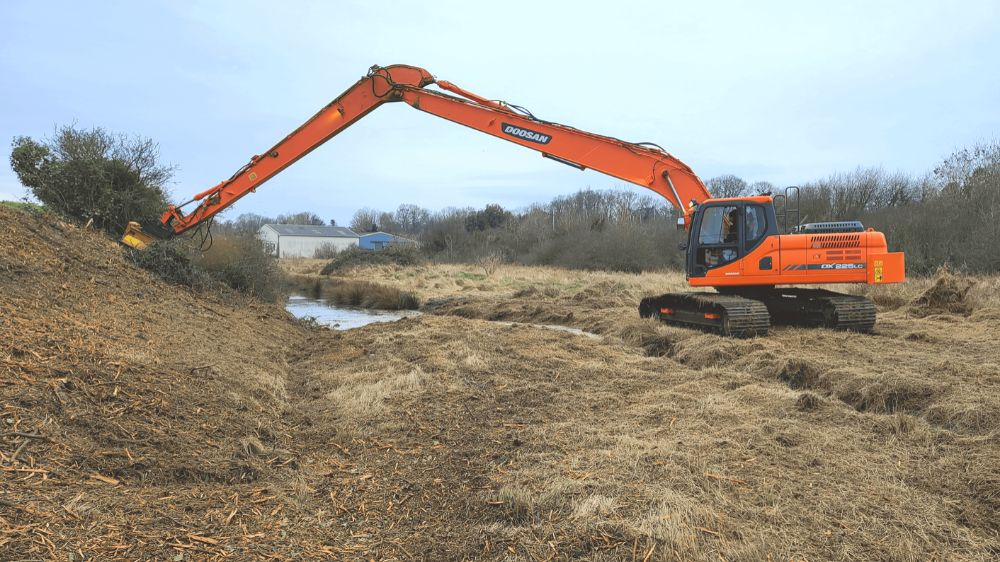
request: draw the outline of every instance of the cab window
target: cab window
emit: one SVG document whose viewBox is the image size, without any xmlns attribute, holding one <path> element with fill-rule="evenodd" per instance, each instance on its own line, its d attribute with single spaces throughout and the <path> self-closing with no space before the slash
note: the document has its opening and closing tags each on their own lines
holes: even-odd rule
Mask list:
<svg viewBox="0 0 1000 562">
<path fill-rule="evenodd" d="M 699 248 L 697 252 L 696 263 L 708 269 L 718 267 L 734 261 L 738 256 L 738 249 L 740 221 L 740 208 L 735 206 L 720 206 L 707 208 L 704 213 L 699 231 Z"/>
<path fill-rule="evenodd" d="M 706 209 L 703 217 L 699 234 L 699 244 L 715 244 L 736 243 L 738 234 L 737 224 L 738 214 L 738 208 L 734 206 L 720 206 Z"/>
<path fill-rule="evenodd" d="M 745 208 L 745 218 L 744 222 L 745 228 L 745 245 L 748 250 L 754 247 L 761 239 L 766 231 L 766 217 L 764 207 L 759 205 L 747 205 Z"/>
</svg>

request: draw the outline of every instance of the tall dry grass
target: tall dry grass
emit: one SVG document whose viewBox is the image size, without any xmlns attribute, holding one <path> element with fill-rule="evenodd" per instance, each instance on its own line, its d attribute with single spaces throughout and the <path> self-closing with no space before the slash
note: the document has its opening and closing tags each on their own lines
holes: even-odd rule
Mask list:
<svg viewBox="0 0 1000 562">
<path fill-rule="evenodd" d="M 144 250 L 129 250 L 128 256 L 134 264 L 153 273 L 168 282 L 200 290 L 218 290 L 221 285 L 262 301 L 275 302 L 283 295 L 284 273 L 260 241 L 252 236 L 217 236 L 207 252 L 195 247 L 189 241 L 181 239 L 160 242 Z"/>
<path fill-rule="evenodd" d="M 997 547 L 995 515 L 1000 495 L 1000 454 L 995 444 L 1000 425 L 997 276 L 916 278 L 897 286 L 830 288 L 868 294 L 879 304 L 880 318 L 873 335 L 779 326 L 766 338 L 735 340 L 637 318 L 636 303 L 645 295 L 689 290 L 682 273 L 666 271 L 639 275 L 506 265 L 490 276 L 474 265 L 437 264 L 408 267 L 382 265 L 353 268 L 347 279 L 370 280 L 419 295 L 427 302 L 419 321 L 361 332 L 350 343 L 367 351 L 346 363 L 323 363 L 338 385 L 365 377 L 355 393 L 336 386 L 354 435 L 368 437 L 410 431 L 413 415 L 428 414 L 436 433 L 464 468 L 470 458 L 489 458 L 490 470 L 480 481 L 463 473 L 462 478 L 483 484 L 476 501 L 492 507 L 481 528 L 490 555 L 516 553 L 524 559 L 577 558 L 695 560 L 838 559 L 986 559 Z M 522 324 L 560 324 L 603 335 L 599 340 L 551 332 Z M 415 366 L 429 377 L 420 385 L 402 384 Z M 373 419 L 358 413 L 369 407 L 379 412 Z"/>
<path fill-rule="evenodd" d="M 369 309 L 394 310 L 417 310 L 420 306 L 420 299 L 414 294 L 395 287 L 364 280 L 322 277 L 303 275 L 289 275 L 287 282 L 289 292 L 303 292 L 314 298 L 322 298 L 331 303 L 341 306 L 351 306 Z"/>
<path fill-rule="evenodd" d="M 819 330 L 785 329 L 768 338 L 734 340 L 621 316 L 620 301 L 639 288 L 607 279 L 548 296 L 545 286 L 559 287 L 556 272 L 536 273 L 544 288 L 500 291 L 502 299 L 490 300 L 490 293 L 451 283 L 481 311 L 506 303 L 527 320 L 549 305 L 578 307 L 569 324 L 604 315 L 607 322 L 603 341 L 484 320 L 424 315 L 416 322 L 362 331 L 349 344 L 363 350 L 347 359 L 320 363 L 338 422 L 353 437 L 393 442 L 421 423 L 431 428 L 437 455 L 454 457 L 433 470 L 440 479 L 459 466 L 461 480 L 477 483 L 474 505 L 487 505 L 490 511 L 476 520 L 483 550 L 491 559 L 515 549 L 525 559 L 565 558 L 650 559 L 679 560 L 763 560 L 867 558 L 918 560 L 930 557 L 981 559 L 997 543 L 990 514 L 998 497 L 995 438 L 1000 407 L 987 364 L 999 361 L 993 345 L 973 316 L 945 315 L 912 318 L 894 310 L 876 336 Z M 908 339 L 909 332 L 951 326 L 934 341 Z M 477 474 L 468 461 L 487 458 L 488 470 Z M 601 310 L 601 294 L 614 304 Z M 501 287 L 500 281 L 470 281 Z"/>
</svg>

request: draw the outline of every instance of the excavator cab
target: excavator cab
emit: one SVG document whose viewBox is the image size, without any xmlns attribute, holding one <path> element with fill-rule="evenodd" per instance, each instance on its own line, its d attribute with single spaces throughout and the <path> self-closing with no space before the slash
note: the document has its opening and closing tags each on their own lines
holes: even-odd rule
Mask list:
<svg viewBox="0 0 1000 562">
<path fill-rule="evenodd" d="M 688 233 L 686 264 L 686 271 L 689 278 L 705 277 L 710 270 L 733 264 L 750 254 L 770 236 L 779 234 L 777 217 L 771 197 L 767 196 L 710 200 L 699 205 L 692 218 L 692 223 Z M 765 260 L 760 266 L 768 266 Z"/>
</svg>

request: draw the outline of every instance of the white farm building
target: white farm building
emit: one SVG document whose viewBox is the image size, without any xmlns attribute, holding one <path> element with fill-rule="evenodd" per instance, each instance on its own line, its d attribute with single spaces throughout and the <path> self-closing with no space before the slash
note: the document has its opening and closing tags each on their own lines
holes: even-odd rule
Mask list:
<svg viewBox="0 0 1000 562">
<path fill-rule="evenodd" d="M 313 258 L 318 250 L 324 250 L 331 246 L 338 252 L 352 246 L 359 246 L 359 235 L 347 227 L 302 225 L 266 224 L 260 228 L 259 233 L 260 239 L 271 245 L 273 254 L 280 258 L 298 257 Z"/>
</svg>

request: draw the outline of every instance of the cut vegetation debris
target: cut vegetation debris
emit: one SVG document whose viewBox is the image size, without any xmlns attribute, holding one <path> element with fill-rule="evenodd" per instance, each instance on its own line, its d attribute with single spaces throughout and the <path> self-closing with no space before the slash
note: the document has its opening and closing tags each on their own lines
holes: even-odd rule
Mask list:
<svg viewBox="0 0 1000 562">
<path fill-rule="evenodd" d="M 634 319 L 635 298 L 677 288 L 684 280 L 677 274 L 624 275 L 509 266 L 486 278 L 475 266 L 359 266 L 344 279 L 377 283 L 419 296 L 433 314 L 341 332 L 303 326 L 276 306 L 169 285 L 122 259 L 122 248 L 100 235 L 0 207 L 0 510 L 0 559 L 421 559 L 588 560 L 993 559 L 1000 550 L 1000 391 L 996 279 L 983 277 L 965 294 L 973 312 L 914 315 L 906 305 L 883 311 L 874 336 L 783 327 L 766 339 L 732 340 Z M 600 340 L 492 320 L 571 326 L 602 335 Z M 932 286 L 931 280 L 899 287 L 907 304 Z"/>
</svg>

